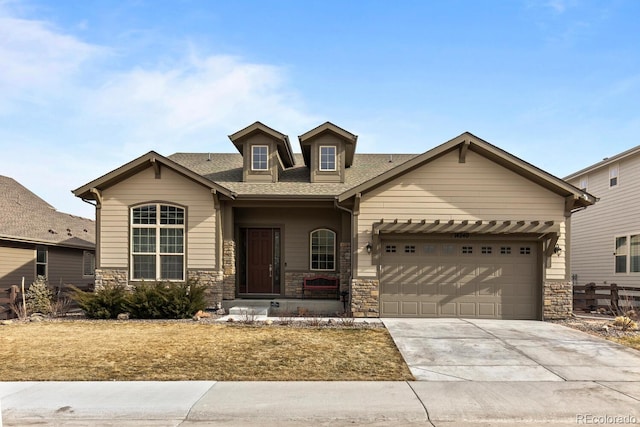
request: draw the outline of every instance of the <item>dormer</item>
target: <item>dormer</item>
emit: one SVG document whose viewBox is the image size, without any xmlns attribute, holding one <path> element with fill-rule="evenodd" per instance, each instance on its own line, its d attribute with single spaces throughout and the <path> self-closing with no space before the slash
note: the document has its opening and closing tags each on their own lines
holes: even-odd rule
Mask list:
<svg viewBox="0 0 640 427">
<path fill-rule="evenodd" d="M 310 168 L 310 182 L 338 182 L 343 183 L 345 179 L 345 169 L 352 165 L 357 141 L 357 136 L 329 122 L 327 122 L 298 137 L 301 147 L 305 165 Z"/>
<path fill-rule="evenodd" d="M 293 152 L 287 136 L 259 122 L 255 123 L 229 136 L 229 138 L 243 157 L 243 182 L 278 182 L 280 173 L 285 169 L 294 166 Z"/>
</svg>

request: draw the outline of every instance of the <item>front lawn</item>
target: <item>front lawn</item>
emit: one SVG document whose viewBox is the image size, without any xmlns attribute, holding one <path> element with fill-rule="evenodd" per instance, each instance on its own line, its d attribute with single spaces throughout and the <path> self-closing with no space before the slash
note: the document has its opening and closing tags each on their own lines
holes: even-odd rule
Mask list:
<svg viewBox="0 0 640 427">
<path fill-rule="evenodd" d="M 89 321 L 62 321 L 35 323 L 14 323 L 0 328 L 0 378 L 4 381 L 33 381 L 146 380 L 275 380 L 290 381 L 313 380 L 410 380 L 414 379 L 385 328 L 319 328 L 266 325 L 260 326 L 183 322 Z"/>
</svg>

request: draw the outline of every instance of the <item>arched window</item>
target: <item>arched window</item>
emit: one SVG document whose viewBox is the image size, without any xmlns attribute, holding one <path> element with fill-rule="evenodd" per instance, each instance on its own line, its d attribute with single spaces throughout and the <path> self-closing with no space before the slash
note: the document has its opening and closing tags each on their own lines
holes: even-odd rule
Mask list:
<svg viewBox="0 0 640 427">
<path fill-rule="evenodd" d="M 327 229 L 319 229 L 311 232 L 310 237 L 310 243 L 311 247 L 310 254 L 310 266 L 311 270 L 335 270 L 335 232 Z"/>
<path fill-rule="evenodd" d="M 179 207 L 161 204 L 150 204 L 133 208 L 131 218 L 131 276 L 133 280 L 184 280 L 184 250 L 185 209 Z"/>
</svg>

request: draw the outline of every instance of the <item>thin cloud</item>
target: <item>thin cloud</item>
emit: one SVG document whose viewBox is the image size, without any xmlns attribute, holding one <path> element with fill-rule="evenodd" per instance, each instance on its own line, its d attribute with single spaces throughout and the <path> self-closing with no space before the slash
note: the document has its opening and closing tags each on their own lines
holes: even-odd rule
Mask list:
<svg viewBox="0 0 640 427">
<path fill-rule="evenodd" d="M 124 69 L 113 52 L 126 52 L 127 45 L 99 46 L 67 33 L 49 22 L 13 16 L 0 4 L 0 93 L 0 174 L 12 176 L 60 210 L 92 217 L 92 208 L 70 195 L 70 191 L 152 149 L 167 155 L 177 151 L 232 151 L 233 147 L 225 136 L 259 119 L 285 133 L 303 132 L 318 124 L 315 116 L 305 113 L 305 106 L 298 94 L 290 88 L 286 69 L 276 65 L 255 63 L 239 57 L 200 52 L 186 41 L 182 56 L 147 58 L 143 67 Z"/>
</svg>

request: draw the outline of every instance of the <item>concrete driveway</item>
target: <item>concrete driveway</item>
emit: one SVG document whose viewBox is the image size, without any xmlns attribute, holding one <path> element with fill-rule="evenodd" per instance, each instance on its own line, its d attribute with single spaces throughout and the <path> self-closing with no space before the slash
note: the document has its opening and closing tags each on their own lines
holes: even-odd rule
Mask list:
<svg viewBox="0 0 640 427">
<path fill-rule="evenodd" d="M 385 325 L 417 381 L 591 381 L 640 382 L 640 352 L 594 336 L 556 324 L 537 321 L 530 321 L 447 319 L 383 319 Z"/>
</svg>

